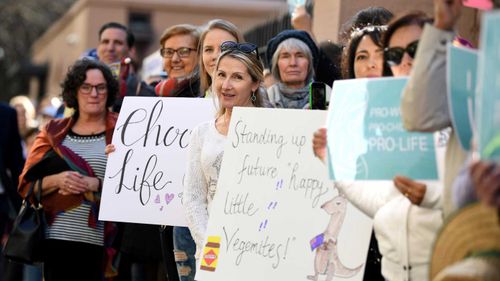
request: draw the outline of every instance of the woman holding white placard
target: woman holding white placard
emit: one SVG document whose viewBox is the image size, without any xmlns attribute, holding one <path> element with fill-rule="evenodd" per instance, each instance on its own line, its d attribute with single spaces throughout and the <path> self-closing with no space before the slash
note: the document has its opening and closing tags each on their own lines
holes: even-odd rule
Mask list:
<svg viewBox="0 0 500 281">
<path fill-rule="evenodd" d="M 233 108 L 237 106 L 246 107 L 262 107 L 262 98 L 265 94 L 265 90 L 261 85 L 263 81 L 263 66 L 260 61 L 256 45 L 249 43 L 238 43 L 231 41 L 225 41 L 220 47 L 222 52 L 217 61 L 213 75 L 213 83 L 212 88 L 218 99 L 219 109 L 215 119 L 198 125 L 192 132 L 189 148 L 185 188 L 183 196 L 189 227 L 197 246 L 197 259 L 199 259 L 207 226 L 211 203 L 215 194 L 221 164 Z"/>
</svg>

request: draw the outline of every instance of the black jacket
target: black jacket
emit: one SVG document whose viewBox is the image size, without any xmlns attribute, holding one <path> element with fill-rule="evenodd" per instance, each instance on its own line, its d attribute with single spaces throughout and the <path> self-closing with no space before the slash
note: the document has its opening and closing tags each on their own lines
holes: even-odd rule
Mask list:
<svg viewBox="0 0 500 281">
<path fill-rule="evenodd" d="M 22 150 L 21 140 L 18 129 L 17 116 L 16 110 L 5 104 L 0 103 L 0 119 L 2 123 L 0 127 L 0 178 L 4 191 L 4 193 L 0 195 L 0 213 L 7 214 L 10 218 L 14 219 L 21 204 L 21 197 L 17 194 L 18 178 L 22 171 L 24 164 L 24 160 Z"/>
</svg>

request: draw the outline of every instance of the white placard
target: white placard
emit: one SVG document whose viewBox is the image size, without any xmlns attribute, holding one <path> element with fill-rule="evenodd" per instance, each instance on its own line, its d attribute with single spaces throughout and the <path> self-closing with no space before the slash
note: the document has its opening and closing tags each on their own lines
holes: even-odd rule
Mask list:
<svg viewBox="0 0 500 281">
<path fill-rule="evenodd" d="M 254 281 L 259 280 L 329 280 L 340 277 L 344 280 L 362 280 L 372 227 L 371 220 L 349 204 L 343 196 L 339 196 L 328 176 L 326 165 L 313 155 L 312 146 L 313 132 L 325 124 L 327 115 L 326 111 L 295 110 L 291 109 L 237 108 L 233 112 L 215 197 L 212 203 L 204 247 L 196 278 L 203 281 L 222 280 Z M 329 271 L 333 276 L 327 278 Z"/>
<path fill-rule="evenodd" d="M 131 97 L 130 97 L 125 97 L 115 129 L 112 142 L 117 150 L 109 155 L 106 170 L 103 186 L 99 215 L 100 220 L 166 225 L 187 226 L 182 203 L 183 180 L 185 172 L 188 145 L 192 128 L 202 122 L 214 117 L 215 110 L 211 99 L 192 98 Z"/>
</svg>

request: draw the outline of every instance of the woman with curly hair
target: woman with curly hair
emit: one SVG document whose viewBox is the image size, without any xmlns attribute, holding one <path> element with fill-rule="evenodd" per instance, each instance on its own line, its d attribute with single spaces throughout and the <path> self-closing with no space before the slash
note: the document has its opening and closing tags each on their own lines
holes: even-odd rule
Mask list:
<svg viewBox="0 0 500 281">
<path fill-rule="evenodd" d="M 41 186 L 42 200 L 47 219 L 46 237 L 44 245 L 44 276 L 46 281 L 63 280 L 103 280 L 105 270 L 104 265 L 111 265 L 104 261 L 112 257 L 104 255 L 113 251 L 105 251 L 105 246 L 108 245 L 110 236 L 105 234 L 112 233 L 112 225 L 97 219 L 98 206 L 106 164 L 105 145 L 110 142 L 116 121 L 117 115 L 107 110 L 113 104 L 118 88 L 118 84 L 108 67 L 99 62 L 84 59 L 76 62 L 69 70 L 62 85 L 63 91 L 62 96 L 66 106 L 74 109 L 74 113 L 71 117 L 52 120 L 44 127 L 37 137 L 30 152 L 20 179 L 19 193 L 24 197 L 32 185 Z M 114 273 L 106 271 L 106 277 L 111 277 Z"/>
</svg>

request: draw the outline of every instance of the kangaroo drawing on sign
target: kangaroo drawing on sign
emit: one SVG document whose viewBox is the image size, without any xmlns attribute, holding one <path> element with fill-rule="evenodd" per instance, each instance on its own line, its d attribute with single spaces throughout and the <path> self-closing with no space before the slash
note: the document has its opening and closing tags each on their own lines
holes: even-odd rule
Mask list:
<svg viewBox="0 0 500 281">
<path fill-rule="evenodd" d="M 316 250 L 316 253 L 314 261 L 314 268 L 315 274 L 307 276 L 307 279 L 317 281 L 320 274 L 321 275 L 326 275 L 325 281 L 331 281 L 334 277 L 349 278 L 355 275 L 360 271 L 364 264 L 362 264 L 355 268 L 348 268 L 343 265 L 340 260 L 337 252 L 338 236 L 345 217 L 347 205 L 347 200 L 343 194 L 339 193 L 339 195 L 328 201 L 321 206 L 330 217 L 329 222 L 325 231 L 314 238 L 310 242 L 312 250 Z"/>
</svg>

